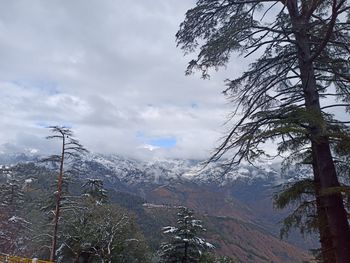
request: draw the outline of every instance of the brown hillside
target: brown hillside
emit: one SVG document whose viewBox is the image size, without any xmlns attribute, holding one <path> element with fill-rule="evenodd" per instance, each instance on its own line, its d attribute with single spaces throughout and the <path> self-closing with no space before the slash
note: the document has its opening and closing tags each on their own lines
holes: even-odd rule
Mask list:
<svg viewBox="0 0 350 263">
<path fill-rule="evenodd" d="M 267 231 L 263 225 L 258 225 L 255 220 L 256 214 L 247 206 L 223 192 L 214 190 L 208 187 L 191 184 L 186 184 L 179 183 L 172 185 L 162 186 L 156 187 L 148 192 L 146 199 L 156 204 L 183 205 L 194 209 L 197 215 L 203 219 L 207 231 L 206 235 L 209 240 L 216 245 L 216 252 L 222 255 L 228 255 L 243 263 L 295 263 L 312 262 L 309 254 L 305 251 L 279 239 Z M 167 217 L 174 217 L 174 214 L 169 213 L 169 207 L 162 208 L 158 207 L 154 208 L 148 207 L 147 210 L 159 210 L 155 212 L 159 215 L 168 213 Z"/>
</svg>

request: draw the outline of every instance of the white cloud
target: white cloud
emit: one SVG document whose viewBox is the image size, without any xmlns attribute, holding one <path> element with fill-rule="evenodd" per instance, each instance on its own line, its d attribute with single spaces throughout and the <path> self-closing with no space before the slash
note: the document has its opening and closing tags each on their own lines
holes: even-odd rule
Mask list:
<svg viewBox="0 0 350 263">
<path fill-rule="evenodd" d="M 0 13 L 0 100 L 1 125 L 0 141 L 7 146 L 12 145 L 17 149 L 31 148 L 45 151 L 45 147 L 53 147 L 46 143 L 44 138 L 49 132 L 42 127 L 48 125 L 71 125 L 77 136 L 88 149 L 97 152 L 113 152 L 137 157 L 154 156 L 161 156 L 195 158 L 205 158 L 219 138 L 229 107 L 221 94 L 224 85 L 223 80 L 236 74 L 242 70 L 241 63 L 232 64 L 228 70 L 213 74 L 211 80 L 200 80 L 200 73 L 193 76 L 183 76 L 189 58 L 184 58 L 180 49 L 176 48 L 174 35 L 187 10 L 195 2 L 186 0 L 145 0 L 126 1 L 108 0 L 104 1 L 92 0 L 60 1 L 33 0 L 29 2 L 24 0 L 3 1 Z M 145 144 L 138 139 L 137 135 L 140 131 L 153 138 L 171 137 L 176 139 L 176 146 L 164 149 L 153 146 L 152 151 L 142 148 Z"/>
</svg>

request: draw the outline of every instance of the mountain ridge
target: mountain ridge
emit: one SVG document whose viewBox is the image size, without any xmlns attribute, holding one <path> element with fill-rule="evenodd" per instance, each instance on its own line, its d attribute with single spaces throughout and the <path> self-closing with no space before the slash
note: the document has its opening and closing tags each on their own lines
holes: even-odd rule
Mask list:
<svg viewBox="0 0 350 263">
<path fill-rule="evenodd" d="M 120 198 L 125 200 L 123 205 L 129 206 L 127 197 L 122 193 L 128 193 L 141 198 L 152 207 L 143 206 L 144 210 L 161 209 L 162 205 L 177 206 L 186 206 L 194 210 L 205 218 L 211 218 L 210 223 L 214 230 L 218 228 L 217 224 L 222 223 L 223 230 L 232 233 L 232 237 L 226 236 L 223 232 L 220 239 L 220 230 L 215 231 L 220 247 L 226 247 L 220 253 L 227 254 L 231 248 L 233 254 L 241 253 L 240 259 L 247 259 L 249 252 L 247 250 L 245 255 L 236 243 L 234 235 L 232 231 L 241 229 L 240 238 L 244 240 L 244 235 L 251 233 L 258 235 L 277 243 L 275 244 L 278 248 L 275 252 L 271 251 L 266 254 L 261 254 L 258 249 L 263 249 L 259 240 L 255 240 L 254 235 L 249 237 L 250 241 L 255 246 L 253 254 L 269 256 L 272 252 L 278 258 L 275 254 L 282 253 L 283 244 L 278 245 L 278 224 L 286 213 L 274 211 L 271 198 L 274 187 L 283 181 L 287 182 L 291 178 L 285 178 L 279 174 L 273 163 L 259 167 L 247 166 L 243 165 L 232 169 L 229 174 L 223 174 L 224 168 L 218 164 L 209 164 L 203 170 L 200 161 L 194 160 L 157 160 L 150 162 L 141 161 L 122 157 L 118 155 L 88 154 L 77 163 L 81 172 L 78 176 L 79 179 L 96 178 L 103 180 L 105 187 L 118 196 L 114 201 L 121 202 Z M 26 162 L 37 161 L 42 158 L 38 155 L 31 155 L 16 154 L 3 158 L 0 154 L 0 164 L 13 164 L 22 158 Z M 302 248 L 313 246 L 313 244 L 306 246 L 302 241 L 297 239 L 291 242 Z M 288 257 L 292 257 L 296 250 L 289 248 Z M 301 252 L 295 257 L 300 258 L 307 252 Z M 261 259 L 261 261 L 241 261 L 244 262 L 266 262 Z M 245 226 L 239 226 L 237 219 Z M 141 208 L 137 205 L 137 214 Z M 285 262 L 280 260 L 275 262 Z"/>
</svg>

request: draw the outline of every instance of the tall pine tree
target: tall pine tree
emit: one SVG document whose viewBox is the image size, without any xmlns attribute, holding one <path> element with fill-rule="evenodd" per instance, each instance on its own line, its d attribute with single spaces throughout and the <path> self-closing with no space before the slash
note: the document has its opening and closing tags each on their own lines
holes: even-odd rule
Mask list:
<svg viewBox="0 0 350 263">
<path fill-rule="evenodd" d="M 240 77 L 227 82 L 225 93 L 235 105 L 232 127 L 225 138 L 212 157 L 211 161 L 217 160 L 226 154 L 230 154 L 229 166 L 237 164 L 244 160 L 251 162 L 264 156 L 271 157 L 266 151 L 265 142 L 274 141 L 278 143 L 277 155 L 285 156 L 292 152 L 302 152 L 311 150 L 315 186 L 317 186 L 319 209 L 323 209 L 329 232 L 325 234 L 330 238 L 331 247 L 321 242 L 322 250 L 333 250 L 336 262 L 350 262 L 348 250 L 350 246 L 350 231 L 341 193 L 331 190 L 340 187 L 331 150 L 332 144 L 349 135 L 347 123 L 329 114 L 328 109 L 338 107 L 348 110 L 350 98 L 349 86 L 350 82 L 350 60 L 349 43 L 350 7 L 347 0 L 291 0 L 285 1 L 263 0 L 198 0 L 196 6 L 188 11 L 177 35 L 178 44 L 187 52 L 194 52 L 199 48 L 198 57 L 189 63 L 188 74 L 194 69 L 200 69 L 205 78 L 208 74 L 208 70 L 213 67 L 217 68 L 227 64 L 233 52 L 238 52 L 246 57 L 256 53 L 260 55 Z M 332 97 L 339 101 L 335 103 L 324 99 Z"/>
<path fill-rule="evenodd" d="M 57 190 L 55 193 L 54 225 L 54 229 L 52 238 L 52 242 L 50 260 L 54 262 L 56 255 L 57 243 L 58 227 L 61 209 L 61 204 L 63 199 L 62 192 L 64 180 L 64 174 L 66 171 L 67 162 L 72 161 L 74 162 L 80 155 L 88 151 L 73 137 L 73 132 L 69 128 L 56 126 L 51 126 L 53 127 L 49 127 L 53 135 L 47 137 L 47 139 L 56 139 L 60 140 L 61 145 L 61 149 L 60 154 L 52 155 L 42 161 L 50 162 L 58 167 L 58 171 Z"/>
</svg>

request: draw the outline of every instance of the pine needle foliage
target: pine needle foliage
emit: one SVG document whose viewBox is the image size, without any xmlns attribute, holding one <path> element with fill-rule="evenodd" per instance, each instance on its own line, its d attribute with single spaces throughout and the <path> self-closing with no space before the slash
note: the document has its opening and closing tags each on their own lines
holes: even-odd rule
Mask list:
<svg viewBox="0 0 350 263">
<path fill-rule="evenodd" d="M 215 247 L 211 244 L 206 242 L 204 238 L 198 237 L 198 234 L 205 231 L 202 225 L 201 221 L 194 218 L 193 211 L 185 207 L 179 207 L 180 210 L 177 215 L 178 217 L 177 226 L 171 226 L 163 227 L 163 233 L 169 236 L 170 238 L 169 242 L 162 244 L 159 252 L 160 256 L 160 262 L 175 263 L 179 262 L 186 263 L 199 262 L 201 256 L 204 251 Z"/>
<path fill-rule="evenodd" d="M 314 233 L 318 231 L 318 220 L 316 208 L 315 197 L 315 190 L 314 192 L 315 185 L 313 180 L 309 179 L 304 179 L 296 182 L 285 185 L 282 190 L 278 193 L 274 195 L 274 204 L 276 208 L 281 209 L 288 207 L 292 207 L 294 208 L 291 214 L 288 215 L 283 221 L 283 225 L 280 234 L 281 238 L 287 237 L 289 232 L 291 228 L 298 228 L 302 235 L 307 234 Z"/>
<path fill-rule="evenodd" d="M 186 16 L 176 36 L 178 45 L 187 53 L 196 53 L 196 57 L 189 62 L 186 73 L 190 74 L 195 70 L 201 71 L 204 78 L 208 78 L 211 68 L 217 69 L 228 64 L 233 53 L 246 57 L 255 55 L 254 60 L 240 76 L 227 81 L 224 93 L 233 104 L 233 109 L 229 129 L 209 161 L 216 161 L 224 157 L 228 158 L 227 166 L 230 167 L 244 161 L 254 164 L 257 159 L 265 158 L 296 156 L 298 160 L 310 150 L 315 182 L 321 193 L 332 187 L 340 187 L 331 150 L 336 145 L 350 137 L 348 122 L 329 113 L 330 109 L 350 110 L 350 48 L 350 6 L 347 0 L 290 0 L 286 1 L 264 0 L 198 0 L 193 8 L 187 11 Z M 350 245 L 350 230 L 341 194 L 334 192 L 323 197 L 318 208 L 327 207 L 324 211 L 329 225 L 329 236 L 333 244 L 324 250 L 334 250 L 337 262 L 350 262 L 350 256 L 347 250 Z M 266 143 L 277 143 L 276 153 L 266 152 Z"/>
</svg>

